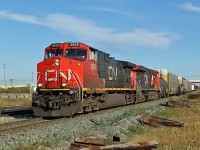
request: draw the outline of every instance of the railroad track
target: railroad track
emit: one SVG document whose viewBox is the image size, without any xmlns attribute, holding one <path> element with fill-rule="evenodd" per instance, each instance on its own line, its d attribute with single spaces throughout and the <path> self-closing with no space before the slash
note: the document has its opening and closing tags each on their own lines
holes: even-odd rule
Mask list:
<svg viewBox="0 0 200 150">
<path fill-rule="evenodd" d="M 0 135 L 4 135 L 7 134 L 21 131 L 36 127 L 38 123 L 39 124 L 43 123 L 49 120 L 44 120 L 41 118 L 34 118 L 32 119 L 26 120 L 13 122 L 2 124 L 0 124 Z"/>
<path fill-rule="evenodd" d="M 12 109 L 0 110 L 0 117 L 9 116 L 33 116 L 34 114 L 31 107 L 29 108 L 22 108 Z"/>
<path fill-rule="evenodd" d="M 33 129 L 46 126 L 55 124 L 59 123 L 64 122 L 68 119 L 67 118 L 51 119 L 43 119 L 42 117 L 40 118 L 34 118 L 27 120 L 20 121 L 8 123 L 2 124 L 0 124 L 0 135 L 4 135 L 12 133 L 16 133 L 22 131 Z"/>
<path fill-rule="evenodd" d="M 66 122 L 71 117 L 63 118 L 49 119 L 45 119 L 41 117 L 39 118 L 34 118 L 27 120 L 20 121 L 8 123 L 2 124 L 0 124 L 0 136 L 3 135 L 9 134 L 11 133 L 15 133 L 27 130 L 34 129 L 41 127 L 47 126 L 49 125 L 53 125 L 59 123 Z M 104 112 L 105 111 L 109 111 L 119 108 L 117 107 L 114 108 L 101 110 L 102 111 L 93 112 L 97 114 Z M 81 116 L 88 115 L 86 114 L 81 114 Z M 127 107 L 130 106 L 132 105 L 127 105 Z M 138 103 L 138 105 L 140 104 L 142 103 Z M 157 101 L 156 99 L 155 101 Z M 151 102 L 150 100 L 149 102 Z M 147 101 L 146 103 L 148 103 Z M 124 107 L 126 107 L 125 105 Z"/>
</svg>

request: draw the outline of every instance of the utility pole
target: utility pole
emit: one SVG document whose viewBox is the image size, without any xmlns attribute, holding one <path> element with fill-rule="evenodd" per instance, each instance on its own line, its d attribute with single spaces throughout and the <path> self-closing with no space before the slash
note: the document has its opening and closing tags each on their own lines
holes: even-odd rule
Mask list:
<svg viewBox="0 0 200 150">
<path fill-rule="evenodd" d="M 7 88 L 6 79 L 6 64 L 3 64 L 4 74 L 4 80 L 5 88 Z"/>
<path fill-rule="evenodd" d="M 10 79 L 11 83 L 11 88 L 13 85 L 13 79 Z"/>
<path fill-rule="evenodd" d="M 34 72 L 32 70 L 32 85 L 33 83 L 33 76 Z"/>
<path fill-rule="evenodd" d="M 34 72 L 32 70 L 31 74 L 32 72 L 32 82 L 31 80 L 32 83 L 30 85 L 30 92 L 31 94 L 33 90 L 32 87 L 33 89 L 33 85 L 34 79 L 33 78 Z"/>
</svg>

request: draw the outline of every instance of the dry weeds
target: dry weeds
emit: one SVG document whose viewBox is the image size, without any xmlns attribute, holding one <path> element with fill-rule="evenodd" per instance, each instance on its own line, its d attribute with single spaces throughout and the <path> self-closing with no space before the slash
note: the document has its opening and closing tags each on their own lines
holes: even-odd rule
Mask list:
<svg viewBox="0 0 200 150">
<path fill-rule="evenodd" d="M 170 149 L 174 150 L 191 149 L 200 149 L 200 99 L 193 99 L 189 101 L 190 108 L 169 108 L 161 112 L 159 112 L 155 115 L 165 118 L 177 121 L 184 122 L 184 128 L 166 127 L 155 128 L 147 126 L 143 126 L 144 128 L 144 133 L 145 134 L 136 136 L 132 141 L 136 141 L 137 142 L 142 141 L 153 140 L 151 139 L 157 140 L 159 144 L 159 148 L 157 149 Z M 200 92 L 199 91 L 197 95 L 200 94 Z"/>
<path fill-rule="evenodd" d="M 5 108 L 20 107 L 31 107 L 31 98 L 23 98 L 19 99 L 10 99 L 6 100 L 8 99 L 4 100 L 0 100 L 0 106 L 1 108 Z"/>
</svg>

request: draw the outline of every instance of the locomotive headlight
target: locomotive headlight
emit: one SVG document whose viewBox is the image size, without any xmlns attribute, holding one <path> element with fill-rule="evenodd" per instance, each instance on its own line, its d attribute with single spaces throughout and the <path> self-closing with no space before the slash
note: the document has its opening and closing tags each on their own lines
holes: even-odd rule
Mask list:
<svg viewBox="0 0 200 150">
<path fill-rule="evenodd" d="M 59 59 L 55 59 L 55 65 L 58 66 L 59 66 L 60 62 L 59 63 Z"/>
<path fill-rule="evenodd" d="M 66 87 L 67 84 L 66 83 L 62 83 L 62 87 Z"/>
<path fill-rule="evenodd" d="M 34 86 L 33 88 L 32 86 L 32 90 L 35 94 L 37 90 L 37 87 Z"/>
<path fill-rule="evenodd" d="M 42 87 L 42 83 L 38 83 L 38 87 Z"/>
<path fill-rule="evenodd" d="M 69 94 L 73 94 L 75 92 L 71 90 L 70 89 Z"/>
</svg>

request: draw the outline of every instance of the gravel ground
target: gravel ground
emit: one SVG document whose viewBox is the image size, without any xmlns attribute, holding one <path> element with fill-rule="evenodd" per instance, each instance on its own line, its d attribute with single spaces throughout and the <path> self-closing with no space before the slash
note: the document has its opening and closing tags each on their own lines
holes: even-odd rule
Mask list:
<svg viewBox="0 0 200 150">
<path fill-rule="evenodd" d="M 128 132 L 129 127 L 137 126 L 138 122 L 137 121 L 137 117 L 139 113 L 146 112 L 151 114 L 159 110 L 163 109 L 165 107 L 158 105 L 167 101 L 167 99 L 163 99 L 159 100 L 143 103 L 110 109 L 102 111 L 86 114 L 81 115 L 74 118 L 68 118 L 66 122 L 54 125 L 33 129 L 23 132 L 1 136 L 0 137 L 0 149 L 14 149 L 26 146 L 35 143 L 39 143 L 37 149 L 69 149 L 70 144 L 74 139 L 76 137 L 90 137 L 105 138 L 111 140 L 114 135 L 118 135 L 122 141 L 134 136 Z M 116 123 L 124 119 L 126 119 L 120 123 L 113 125 L 113 123 Z M 99 123 L 98 125 L 91 121 L 92 120 Z M 4 120 L 2 117 L 0 121 Z"/>
<path fill-rule="evenodd" d="M 10 123 L 11 122 L 15 122 L 19 121 L 26 120 L 30 119 L 30 117 L 28 118 L 24 117 L 26 118 L 17 117 L 19 118 L 12 117 L 6 116 L 8 117 L 0 117 L 0 124 Z"/>
</svg>

